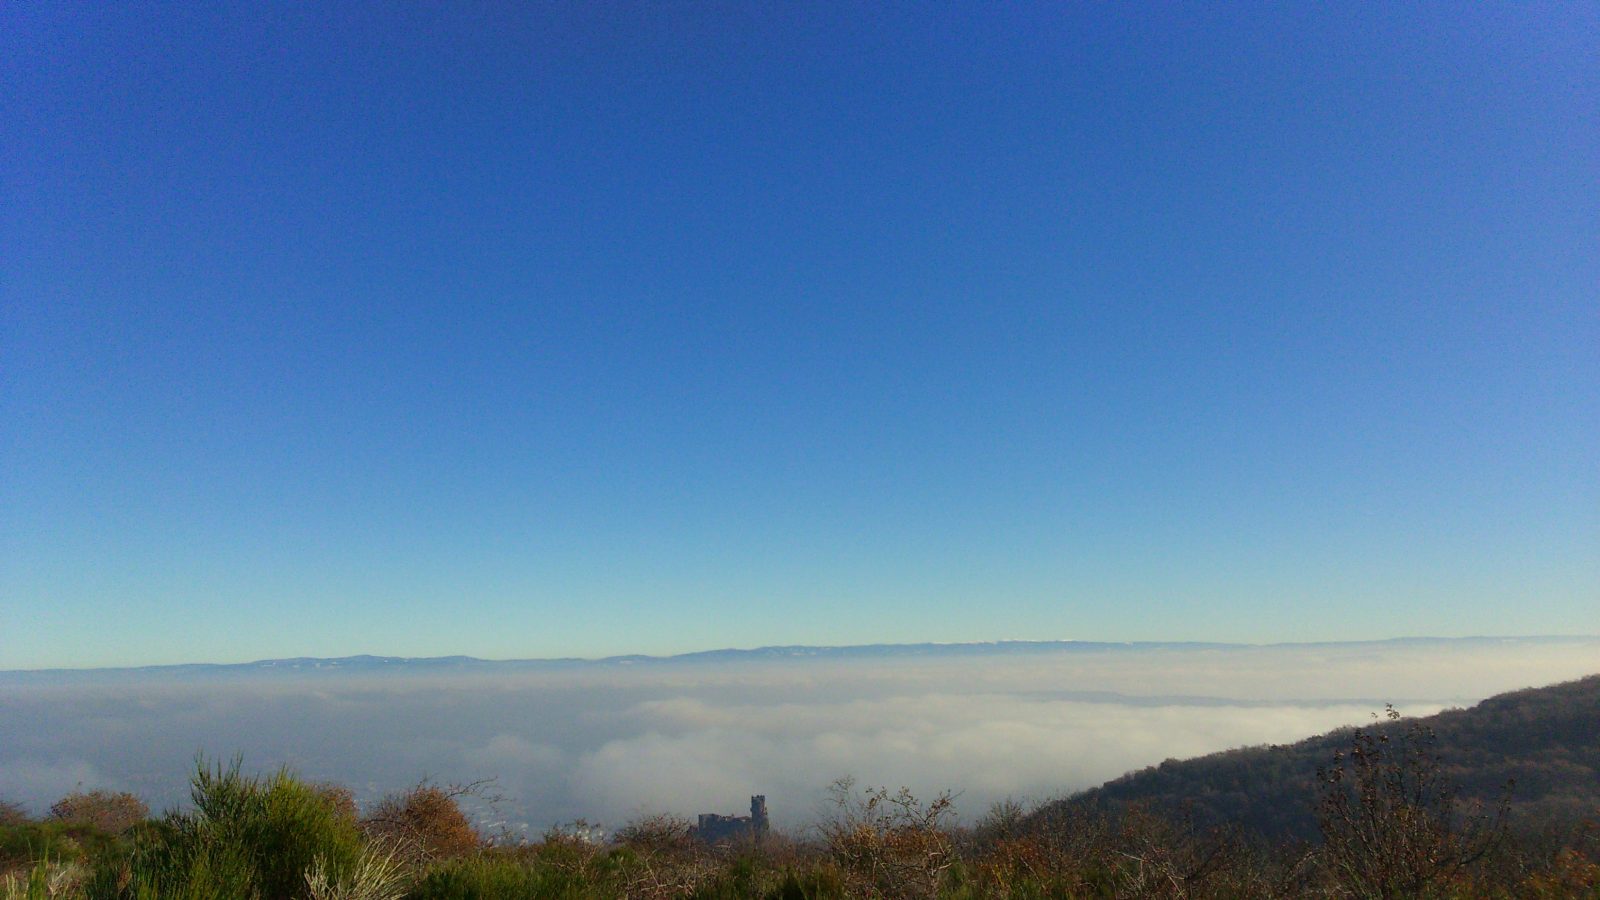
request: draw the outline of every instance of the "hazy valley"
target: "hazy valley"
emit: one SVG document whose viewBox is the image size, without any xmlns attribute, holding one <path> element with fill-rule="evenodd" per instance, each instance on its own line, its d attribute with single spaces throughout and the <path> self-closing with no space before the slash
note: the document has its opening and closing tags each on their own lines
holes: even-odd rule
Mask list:
<svg viewBox="0 0 1600 900">
<path fill-rule="evenodd" d="M 183 803 L 195 753 L 223 759 L 241 754 L 248 771 L 288 766 L 308 779 L 346 784 L 366 803 L 427 776 L 445 782 L 495 778 L 506 801 L 481 815 L 534 831 L 580 817 L 612 826 L 647 813 L 737 812 L 754 792 L 767 794 L 775 825 L 797 829 L 815 821 L 828 784 L 846 774 L 869 784 L 906 785 L 921 793 L 957 791 L 956 811 L 969 821 L 1003 798 L 1038 801 L 1088 788 L 1148 765 L 1249 745 L 1292 742 L 1340 726 L 1363 723 L 1390 702 L 1412 716 L 1471 704 L 1495 693 L 1590 675 L 1600 660 L 1600 638 L 1499 638 L 1269 646 L 1161 644 L 1018 643 L 767 649 L 660 658 L 495 662 L 459 658 L 295 660 L 239 665 L 0 673 L 0 794 L 40 809 L 78 785 L 134 792 L 158 809 Z"/>
</svg>

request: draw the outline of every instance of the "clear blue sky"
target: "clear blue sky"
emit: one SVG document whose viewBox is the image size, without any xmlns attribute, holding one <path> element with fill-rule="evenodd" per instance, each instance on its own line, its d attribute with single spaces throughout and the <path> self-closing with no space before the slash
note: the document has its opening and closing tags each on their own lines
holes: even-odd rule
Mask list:
<svg viewBox="0 0 1600 900">
<path fill-rule="evenodd" d="M 595 655 L 765 644 L 1047 638 L 1259 641 L 1600 631 L 1600 10 L 1595 4 L 262 4 L 43 4 L 0 7 L 0 669 L 351 654 Z"/>
</svg>

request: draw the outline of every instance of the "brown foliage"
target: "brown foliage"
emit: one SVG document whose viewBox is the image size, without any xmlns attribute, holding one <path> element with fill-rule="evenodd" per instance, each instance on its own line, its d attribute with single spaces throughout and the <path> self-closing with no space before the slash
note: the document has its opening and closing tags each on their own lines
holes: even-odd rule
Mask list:
<svg viewBox="0 0 1600 900">
<path fill-rule="evenodd" d="M 73 824 L 89 825 L 111 834 L 118 834 L 148 818 L 149 812 L 147 805 L 132 793 L 95 790 L 87 792 L 75 792 L 64 797 L 51 806 L 50 813 L 54 819 Z"/>
<path fill-rule="evenodd" d="M 483 841 L 457 802 L 466 789 L 442 787 L 425 782 L 405 793 L 384 797 L 362 822 L 363 829 L 371 836 L 394 841 L 407 850 L 408 854 L 427 861 L 463 856 L 478 849 Z"/>
<path fill-rule="evenodd" d="M 846 876 L 852 895 L 868 897 L 936 897 L 950 867 L 957 859 L 954 842 L 946 821 L 952 814 L 953 797 L 946 791 L 925 804 L 904 787 L 893 793 L 882 787 L 866 789 L 857 794 L 853 779 L 843 777 L 831 787 L 837 817 L 821 827 L 829 851 Z"/>
<path fill-rule="evenodd" d="M 1586 857 L 1578 848 L 1565 848 L 1554 857 L 1548 865 L 1530 875 L 1518 888 L 1518 893 L 1531 898 L 1559 898 L 1593 896 L 1600 896 L 1600 863 Z"/>
<path fill-rule="evenodd" d="M 312 791 L 324 800 L 339 818 L 354 822 L 359 816 L 357 805 L 352 790 L 345 786 L 331 782 L 319 782 L 308 785 Z"/>
<path fill-rule="evenodd" d="M 31 820 L 25 809 L 19 804 L 0 798 L 0 826 L 9 826 L 23 824 Z"/>
</svg>

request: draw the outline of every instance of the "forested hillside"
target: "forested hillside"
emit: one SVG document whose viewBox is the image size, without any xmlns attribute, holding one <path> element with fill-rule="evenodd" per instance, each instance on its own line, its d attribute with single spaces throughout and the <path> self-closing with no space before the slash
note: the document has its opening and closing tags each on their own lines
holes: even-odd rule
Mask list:
<svg viewBox="0 0 1600 900">
<path fill-rule="evenodd" d="M 1498 695 L 1467 709 L 1454 709 L 1416 720 L 1375 721 L 1370 730 L 1379 736 L 1396 735 L 1419 724 L 1432 731 L 1443 774 L 1455 787 L 1460 803 L 1495 808 L 1510 787 L 1510 821 L 1513 827 L 1572 822 L 1600 814 L 1600 674 L 1575 681 Z M 1165 813 L 1188 816 L 1199 826 L 1236 823 L 1270 838 L 1314 838 L 1318 769 L 1329 765 L 1335 754 L 1349 749 L 1354 729 L 1342 729 L 1292 744 L 1235 749 L 1189 760 L 1169 760 L 1043 807 L 1034 814 L 1043 819 L 1075 808 L 1119 812 L 1136 803 Z"/>
</svg>

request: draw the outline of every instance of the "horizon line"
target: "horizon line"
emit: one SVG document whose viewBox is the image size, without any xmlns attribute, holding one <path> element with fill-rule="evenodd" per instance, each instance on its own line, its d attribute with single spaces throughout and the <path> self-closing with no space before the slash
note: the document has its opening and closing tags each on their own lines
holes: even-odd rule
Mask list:
<svg viewBox="0 0 1600 900">
<path fill-rule="evenodd" d="M 691 658 L 723 654 L 755 654 L 778 651 L 839 651 L 926 648 L 976 648 L 1009 645 L 1077 645 L 1104 649 L 1165 647 L 1257 649 L 1420 642 L 1461 643 L 1479 641 L 1569 641 L 1600 640 L 1600 634 L 1535 634 L 1531 635 L 1469 635 L 1455 636 L 1405 635 L 1382 638 L 1253 642 L 1241 641 L 1171 640 L 1002 639 L 959 641 L 872 642 L 857 644 L 774 644 L 749 647 L 720 647 L 666 654 L 630 653 L 591 657 L 572 656 L 487 658 L 463 654 L 445 654 L 434 656 L 407 656 L 361 653 L 338 656 L 298 656 L 270 657 L 230 662 L 203 661 L 101 666 L 62 666 L 0 669 L 0 675 L 134 672 L 194 668 L 240 668 L 290 663 L 335 663 L 359 660 L 404 663 L 456 662 L 493 664 L 590 664 L 687 661 Z"/>
</svg>

